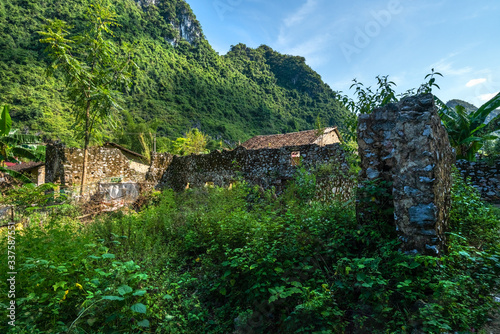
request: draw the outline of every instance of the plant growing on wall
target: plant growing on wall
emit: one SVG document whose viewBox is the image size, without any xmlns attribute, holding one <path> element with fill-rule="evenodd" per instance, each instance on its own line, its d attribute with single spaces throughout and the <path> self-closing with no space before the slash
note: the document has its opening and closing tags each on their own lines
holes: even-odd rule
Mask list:
<svg viewBox="0 0 500 334">
<path fill-rule="evenodd" d="M 475 155 L 483 146 L 486 142 L 499 138 L 494 134 L 500 127 L 500 113 L 491 118 L 491 114 L 500 106 L 500 93 L 473 112 L 467 112 L 463 106 L 458 105 L 454 108 L 450 108 L 434 95 L 436 106 L 440 109 L 439 114 L 448 133 L 451 145 L 456 149 L 458 159 L 475 160 Z M 354 78 L 351 88 L 355 90 L 356 102 L 347 96 L 337 95 L 338 102 L 349 112 L 344 123 L 348 126 L 344 136 L 349 140 L 356 140 L 357 115 L 371 112 L 375 108 L 383 106 L 389 103 L 398 101 L 393 88 L 395 83 L 388 80 L 388 76 L 378 76 L 378 87 L 375 91 L 370 87 L 366 87 Z M 443 75 L 433 69 L 431 73 L 427 74 L 424 83 L 417 89 L 411 89 L 397 96 L 402 97 L 416 94 L 431 93 L 433 88 L 440 88 L 436 83 L 436 77 Z"/>
<path fill-rule="evenodd" d="M 58 70 L 65 76 L 67 87 L 67 95 L 74 103 L 72 110 L 75 121 L 74 127 L 77 131 L 78 137 L 84 141 L 84 152 L 80 194 L 82 195 L 86 176 L 86 168 L 88 157 L 88 149 L 91 139 L 98 133 L 98 129 L 107 122 L 112 124 L 114 113 L 120 109 L 119 101 L 121 97 L 120 89 L 126 88 L 130 83 L 131 71 L 135 64 L 132 59 L 132 49 L 128 44 L 119 49 L 110 39 L 113 35 L 112 28 L 118 25 L 116 21 L 117 16 L 106 0 L 94 0 L 85 17 L 88 23 L 86 29 L 78 35 L 70 36 L 68 30 L 70 26 L 65 22 L 59 19 L 49 20 L 43 31 L 38 33 L 44 38 L 39 41 L 48 45 L 46 51 L 53 61 L 49 68 L 49 73 Z"/>
<path fill-rule="evenodd" d="M 356 101 L 346 95 L 342 95 L 342 92 L 338 92 L 336 96 L 340 109 L 345 109 L 342 135 L 345 143 L 355 143 L 357 139 L 357 119 L 359 114 L 371 113 L 373 109 L 398 101 L 394 88 L 396 85 L 394 82 L 389 80 L 388 76 L 377 76 L 377 87 L 375 91 L 370 87 L 366 87 L 356 79 L 353 79 L 353 83 L 350 87 L 350 89 L 354 89 L 354 94 L 356 97 Z"/>
</svg>

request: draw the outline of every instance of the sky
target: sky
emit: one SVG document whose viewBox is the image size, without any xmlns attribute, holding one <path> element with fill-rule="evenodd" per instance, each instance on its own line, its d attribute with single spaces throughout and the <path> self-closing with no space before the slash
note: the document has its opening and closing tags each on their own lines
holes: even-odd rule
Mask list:
<svg viewBox="0 0 500 334">
<path fill-rule="evenodd" d="M 338 0 L 187 0 L 201 24 L 206 38 L 215 50 L 222 55 L 227 53 L 232 45 L 243 43 L 252 49 L 264 44 L 283 54 L 305 57 L 306 63 L 314 69 L 333 90 L 353 95 L 349 88 L 355 78 L 366 86 L 376 86 L 376 76 L 387 76 L 397 84 L 396 92 L 402 93 L 411 88 L 418 88 L 432 68 L 443 74 L 443 78 L 438 77 L 436 82 L 441 88 L 433 92 L 444 101 L 456 98 L 461 99 L 479 106 L 500 92 L 500 1 L 496 0 Z"/>
</svg>

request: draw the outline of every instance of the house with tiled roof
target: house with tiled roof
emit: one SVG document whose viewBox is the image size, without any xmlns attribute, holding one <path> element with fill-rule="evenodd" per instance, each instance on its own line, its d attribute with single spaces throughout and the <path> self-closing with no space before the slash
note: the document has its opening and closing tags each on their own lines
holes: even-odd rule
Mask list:
<svg viewBox="0 0 500 334">
<path fill-rule="evenodd" d="M 307 145 L 311 145 L 315 144 L 319 146 L 323 146 L 338 143 L 340 143 L 340 134 L 337 127 L 329 127 L 321 130 L 310 130 L 298 132 L 282 134 L 256 136 L 248 140 L 241 145 L 248 150 L 269 149 L 269 148 L 274 149 L 285 147 Z"/>
<path fill-rule="evenodd" d="M 12 163 L 6 163 L 6 168 L 24 175 L 31 179 L 36 185 L 40 185 L 45 183 L 45 162 L 23 162 L 18 164 Z"/>
</svg>

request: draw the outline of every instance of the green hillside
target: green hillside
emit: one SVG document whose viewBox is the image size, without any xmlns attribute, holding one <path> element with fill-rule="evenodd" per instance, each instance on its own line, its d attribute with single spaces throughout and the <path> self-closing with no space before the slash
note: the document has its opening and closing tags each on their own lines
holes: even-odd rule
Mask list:
<svg viewBox="0 0 500 334">
<path fill-rule="evenodd" d="M 125 97 L 123 114 L 132 117 L 122 117 L 138 124 L 155 122 L 158 136 L 173 138 L 180 136 L 191 128 L 196 127 L 215 138 L 233 142 L 242 141 L 256 134 L 280 133 L 314 128 L 317 117 L 326 125 L 342 126 L 342 115 L 336 108 L 335 94 L 305 62 L 305 58 L 282 55 L 265 45 L 253 50 L 241 44 L 234 46 L 227 55 L 220 56 L 212 48 L 202 33 L 201 26 L 187 3 L 182 0 L 161 0 L 149 5 L 150 1 L 117 0 L 112 3 L 119 16 L 120 27 L 115 29 L 115 42 L 135 43 L 139 56 L 137 60 L 139 65 L 131 91 Z M 67 21 L 74 27 L 72 31 L 82 31 L 84 13 L 89 4 L 89 0 L 0 0 L 0 104 L 10 103 L 15 125 L 25 131 L 43 134 L 50 138 L 58 138 L 70 145 L 81 145 L 73 137 L 72 120 L 69 115 L 72 105 L 65 97 L 65 85 L 59 76 L 47 78 L 46 69 L 49 62 L 38 34 L 46 20 L 57 18 Z M 116 139 L 111 131 L 106 139 Z"/>
</svg>

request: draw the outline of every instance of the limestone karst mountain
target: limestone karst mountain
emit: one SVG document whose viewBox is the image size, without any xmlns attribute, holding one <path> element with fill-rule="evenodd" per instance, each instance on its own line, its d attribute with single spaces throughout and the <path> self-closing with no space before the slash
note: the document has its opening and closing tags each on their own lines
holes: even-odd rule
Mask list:
<svg viewBox="0 0 500 334">
<path fill-rule="evenodd" d="M 252 49 L 241 44 L 232 47 L 226 56 L 214 51 L 204 36 L 200 24 L 188 4 L 182 0 L 117 0 L 110 3 L 119 15 L 118 20 L 120 26 L 115 29 L 115 41 L 119 44 L 126 42 L 133 43 L 140 53 L 136 60 L 141 68 L 136 71 L 133 85 L 122 104 L 124 127 L 130 119 L 139 124 L 148 124 L 159 137 L 177 138 L 194 126 L 217 139 L 235 142 L 246 140 L 254 135 L 279 133 L 312 129 L 318 116 L 326 126 L 342 126 L 343 117 L 337 106 L 334 93 L 306 63 L 304 58 L 282 55 L 266 46 Z M 10 103 L 14 122 L 23 130 L 43 134 L 47 137 L 60 139 L 71 145 L 79 144 L 72 136 L 70 110 L 72 103 L 65 98 L 65 85 L 59 76 L 47 78 L 45 71 L 49 60 L 39 39 L 38 33 L 47 19 L 57 18 L 69 22 L 77 32 L 84 27 L 84 14 L 90 0 L 45 0 L 10 0 L 0 2 L 0 104 Z"/>
</svg>

